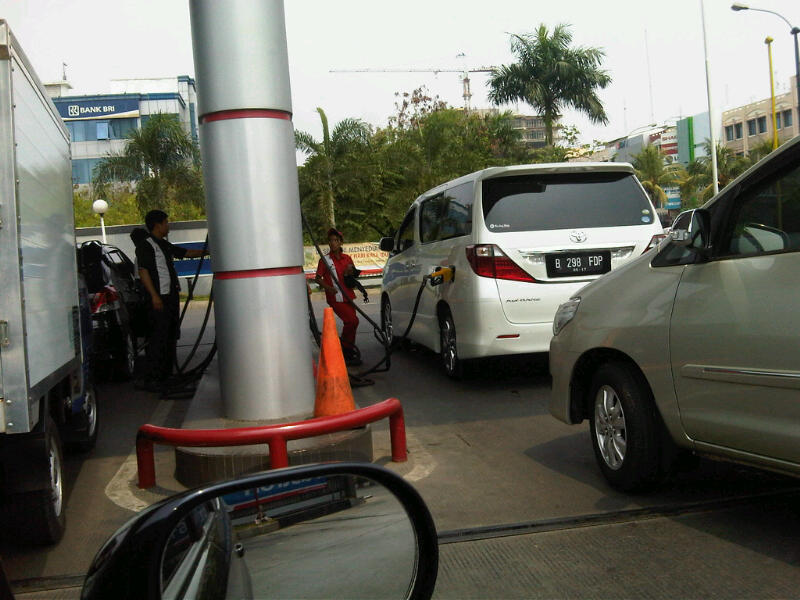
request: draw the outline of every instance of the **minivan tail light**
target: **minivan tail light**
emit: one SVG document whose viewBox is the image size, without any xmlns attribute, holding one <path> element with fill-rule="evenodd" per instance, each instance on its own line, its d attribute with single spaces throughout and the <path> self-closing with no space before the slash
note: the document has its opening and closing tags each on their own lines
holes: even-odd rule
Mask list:
<svg viewBox="0 0 800 600">
<path fill-rule="evenodd" d="M 492 244 L 485 245 L 471 245 L 466 248 L 467 259 L 472 269 L 478 276 L 490 278 L 535 283 L 536 279 L 531 276 L 523 269 L 509 258 L 500 248 Z"/>
<path fill-rule="evenodd" d="M 654 248 L 663 240 L 667 237 L 667 234 L 661 233 L 663 234 L 659 234 L 653 235 L 647 247 L 643 252 L 643 254 Z"/>
</svg>

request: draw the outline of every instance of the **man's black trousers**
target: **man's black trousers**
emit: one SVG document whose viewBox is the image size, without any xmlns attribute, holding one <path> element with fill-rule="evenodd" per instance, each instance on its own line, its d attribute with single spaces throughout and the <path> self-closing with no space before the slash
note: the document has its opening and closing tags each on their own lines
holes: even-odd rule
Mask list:
<svg viewBox="0 0 800 600">
<path fill-rule="evenodd" d="M 147 379 L 154 381 L 163 381 L 171 375 L 176 359 L 176 347 L 179 336 L 179 299 L 177 293 L 167 295 L 161 295 L 164 309 L 160 311 L 154 310 L 151 305 L 149 313 L 150 329 L 146 353 L 147 365 Z"/>
</svg>

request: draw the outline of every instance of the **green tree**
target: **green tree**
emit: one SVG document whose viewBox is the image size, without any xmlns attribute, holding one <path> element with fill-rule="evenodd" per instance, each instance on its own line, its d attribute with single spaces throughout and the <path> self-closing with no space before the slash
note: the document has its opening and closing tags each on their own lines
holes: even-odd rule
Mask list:
<svg viewBox="0 0 800 600">
<path fill-rule="evenodd" d="M 684 167 L 680 162 L 670 166 L 675 178 L 675 183 L 679 186 L 682 209 L 698 208 L 702 203 L 702 191 L 707 185 L 711 178 L 706 169 L 705 165 L 701 162 L 694 160 Z"/>
<path fill-rule="evenodd" d="M 511 50 L 517 59 L 516 63 L 502 66 L 492 72 L 488 84 L 490 88 L 489 99 L 496 104 L 523 101 L 530 105 L 544 120 L 546 132 L 546 144 L 553 145 L 553 126 L 556 119 L 561 116 L 564 108 L 572 108 L 587 115 L 593 123 L 607 124 L 608 119 L 597 93 L 598 88 L 604 88 L 611 82 L 611 78 L 606 71 L 599 69 L 605 52 L 601 49 L 592 47 L 571 47 L 572 35 L 567 24 L 559 24 L 551 31 L 542 23 L 534 34 L 512 35 Z"/>
<path fill-rule="evenodd" d="M 633 156 L 633 164 L 637 177 L 652 201 L 657 208 L 664 206 L 667 200 L 664 188 L 677 184 L 675 171 L 667 167 L 664 156 L 658 147 L 653 145 L 647 145 L 641 151 Z"/>
<path fill-rule="evenodd" d="M 125 147 L 120 153 L 107 155 L 97 164 L 93 172 L 93 188 L 96 195 L 107 195 L 109 185 L 113 182 L 134 182 L 136 187 L 136 199 L 141 217 L 154 208 L 166 209 L 177 217 L 176 210 L 185 205 L 195 208 L 194 212 L 202 213 L 204 199 L 198 146 L 184 130 L 175 114 L 153 114 L 141 128 L 132 130 L 127 136 Z"/>
<path fill-rule="evenodd" d="M 354 153 L 363 156 L 369 148 L 371 128 L 361 120 L 349 118 L 341 121 L 334 127 L 333 132 L 329 133 L 328 119 L 322 108 L 317 108 L 321 121 L 323 133 L 322 140 L 317 141 L 308 133 L 301 131 L 295 131 L 296 147 L 308 156 L 308 173 L 316 175 L 317 182 L 307 190 L 316 194 L 329 227 L 336 227 L 336 194 L 334 181 L 338 173 L 354 165 L 352 160 Z"/>
<path fill-rule="evenodd" d="M 729 148 L 718 142 L 716 146 L 717 174 L 718 188 L 722 189 L 742 173 L 750 166 L 750 162 L 746 157 L 738 156 Z M 707 179 L 707 183 L 701 193 L 701 198 L 704 202 L 713 196 L 713 184 L 711 155 L 712 149 L 711 141 L 707 138 L 703 145 L 706 154 L 696 160 L 704 167 Z"/>
<path fill-rule="evenodd" d="M 773 144 L 772 140 L 764 140 L 764 141 L 749 149 L 747 156 L 750 163 L 754 165 L 773 151 Z"/>
</svg>

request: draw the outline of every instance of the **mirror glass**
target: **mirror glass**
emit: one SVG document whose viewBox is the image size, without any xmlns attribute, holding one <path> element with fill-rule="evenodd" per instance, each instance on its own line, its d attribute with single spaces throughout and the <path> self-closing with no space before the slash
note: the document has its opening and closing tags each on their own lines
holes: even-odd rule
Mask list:
<svg viewBox="0 0 800 600">
<path fill-rule="evenodd" d="M 162 594 L 164 598 L 326 598 L 406 598 L 416 570 L 416 537 L 410 520 L 404 508 L 388 489 L 369 479 L 346 474 L 295 480 L 229 494 L 194 508 L 174 529 L 163 551 L 161 566 Z"/>
</svg>

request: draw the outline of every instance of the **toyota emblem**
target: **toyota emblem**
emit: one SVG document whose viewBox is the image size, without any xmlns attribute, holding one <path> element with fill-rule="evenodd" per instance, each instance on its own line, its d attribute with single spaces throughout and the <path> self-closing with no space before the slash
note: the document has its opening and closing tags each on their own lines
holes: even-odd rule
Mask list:
<svg viewBox="0 0 800 600">
<path fill-rule="evenodd" d="M 584 231 L 578 230 L 574 230 L 570 232 L 569 237 L 570 240 L 576 243 L 581 243 L 586 241 L 587 237 Z"/>
</svg>

